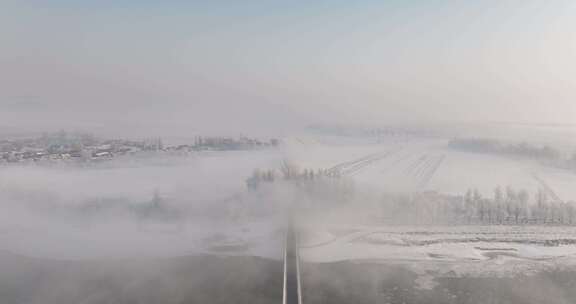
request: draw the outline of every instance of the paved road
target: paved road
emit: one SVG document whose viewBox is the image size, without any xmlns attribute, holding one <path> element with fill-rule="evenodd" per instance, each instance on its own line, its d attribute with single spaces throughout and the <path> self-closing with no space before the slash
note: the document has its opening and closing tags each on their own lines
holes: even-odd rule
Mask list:
<svg viewBox="0 0 576 304">
<path fill-rule="evenodd" d="M 300 284 L 299 267 L 299 260 L 297 242 L 297 233 L 291 225 L 287 230 L 284 260 L 284 291 L 283 304 L 300 304 L 301 302 Z"/>
</svg>

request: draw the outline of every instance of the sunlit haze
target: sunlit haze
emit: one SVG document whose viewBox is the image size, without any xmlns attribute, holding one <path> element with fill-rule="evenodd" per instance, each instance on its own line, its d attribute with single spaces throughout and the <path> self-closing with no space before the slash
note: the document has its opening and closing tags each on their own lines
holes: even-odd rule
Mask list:
<svg viewBox="0 0 576 304">
<path fill-rule="evenodd" d="M 495 1 L 457 0 L 245 0 L 0 0 L 0 304 L 185 304 L 377 304 L 576 304 L 576 1 L 501 0 Z"/>
<path fill-rule="evenodd" d="M 4 0 L 0 7 L 0 120 L 3 127 L 96 129 L 103 132 L 117 127 L 128 133 L 154 132 L 159 135 L 190 130 L 223 133 L 242 129 L 256 131 L 287 131 L 315 121 L 355 123 L 379 123 L 385 121 L 486 122 L 576 123 L 576 84 L 576 4 L 572 1 L 294 1 L 100 1 L 96 2 L 55 0 L 38 2 Z"/>
</svg>

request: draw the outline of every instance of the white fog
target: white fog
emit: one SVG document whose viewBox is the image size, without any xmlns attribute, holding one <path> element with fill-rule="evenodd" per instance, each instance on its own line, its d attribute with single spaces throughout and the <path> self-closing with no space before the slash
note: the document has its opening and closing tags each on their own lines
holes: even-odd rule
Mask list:
<svg viewBox="0 0 576 304">
<path fill-rule="evenodd" d="M 576 303 L 576 81 L 575 4 L 570 1 L 323 1 L 66 1 L 0 1 L 0 304 L 198 303 L 262 303 L 557 304 Z"/>
</svg>

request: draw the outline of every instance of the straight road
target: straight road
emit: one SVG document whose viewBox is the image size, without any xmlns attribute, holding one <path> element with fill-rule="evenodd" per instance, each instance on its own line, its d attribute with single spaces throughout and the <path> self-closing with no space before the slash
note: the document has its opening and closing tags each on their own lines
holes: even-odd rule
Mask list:
<svg viewBox="0 0 576 304">
<path fill-rule="evenodd" d="M 293 226 L 289 224 L 287 231 L 284 258 L 284 287 L 283 304 L 298 304 L 302 303 L 301 301 L 299 263 L 299 257 L 297 243 L 297 234 Z"/>
</svg>

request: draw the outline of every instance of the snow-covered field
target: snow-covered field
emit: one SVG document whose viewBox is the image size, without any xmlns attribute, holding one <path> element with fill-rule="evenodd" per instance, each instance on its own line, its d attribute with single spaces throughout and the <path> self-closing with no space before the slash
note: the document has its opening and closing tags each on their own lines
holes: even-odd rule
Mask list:
<svg viewBox="0 0 576 304">
<path fill-rule="evenodd" d="M 527 259 L 538 260 L 576 255 L 576 227 L 520 226 L 383 226 L 379 227 L 369 226 L 354 226 L 346 227 L 338 226 L 321 232 L 314 229 L 304 233 L 302 247 L 304 258 L 313 261 L 333 261 L 355 259 L 414 261 L 415 260 L 442 261 L 476 261 L 491 260 L 500 256 L 513 257 L 519 259 Z"/>
<path fill-rule="evenodd" d="M 307 262 L 323 263 L 345 261 L 354 261 L 358 263 L 382 263 L 403 265 L 419 275 L 420 288 L 434 288 L 434 279 L 438 277 L 459 277 L 463 276 L 482 277 L 506 277 L 520 275 L 528 275 L 544 271 L 576 269 L 576 227 L 555 227 L 533 226 L 529 227 L 511 226 L 386 226 L 380 227 L 368 226 L 335 226 L 331 228 L 304 227 L 303 231 L 300 257 Z"/>
<path fill-rule="evenodd" d="M 350 223 L 345 220 L 354 216 L 343 211 L 339 217 L 327 212 L 304 220 L 301 256 L 307 262 L 332 262 L 343 261 L 395 263 L 402 264 L 421 274 L 423 287 L 430 283 L 429 278 L 440 276 L 502 276 L 524 274 L 546 270 L 576 267 L 576 227 L 522 226 L 380 226 L 376 224 L 365 226 Z M 516 159 L 495 155 L 461 152 L 447 148 L 447 139 L 417 139 L 413 138 L 378 141 L 368 138 L 363 141 L 332 137 L 328 139 L 305 139 L 289 141 L 288 153 L 295 162 L 306 168 L 338 168 L 342 174 L 351 178 L 359 185 L 367 186 L 378 191 L 434 191 L 447 194 L 462 195 L 469 189 L 478 189 L 483 196 L 492 197 L 496 186 L 526 189 L 532 197 L 539 188 L 547 187 L 564 201 L 576 200 L 576 174 L 569 171 L 548 167 L 533 161 Z"/>
<path fill-rule="evenodd" d="M 576 174 L 566 170 L 549 167 L 532 161 L 487 154 L 462 152 L 447 148 L 447 139 L 396 139 L 381 141 L 370 139 L 362 141 L 354 139 L 332 137 L 327 140 L 308 138 L 299 138 L 288 141 L 287 155 L 296 163 L 305 168 L 330 168 L 339 164 L 357 161 L 361 162 L 364 157 L 375 156 L 369 161 L 364 161 L 355 167 L 347 166 L 353 170 L 344 174 L 352 176 L 357 183 L 372 186 L 379 189 L 393 191 L 435 191 L 448 194 L 463 195 L 467 190 L 476 188 L 485 196 L 492 196 L 496 186 L 524 189 L 533 194 L 545 184 L 563 201 L 576 201 Z"/>
<path fill-rule="evenodd" d="M 525 160 L 519 160 L 491 155 L 459 152 L 446 148 L 447 140 L 407 138 L 372 141 L 363 139 L 296 137 L 285 140 L 281 149 L 266 151 L 204 153 L 172 164 L 127 164 L 103 168 L 69 168 L 7 167 L 0 170 L 0 188 L 2 195 L 0 218 L 0 249 L 24 255 L 62 259 L 145 256 L 175 256 L 205 254 L 253 255 L 274 258 L 281 256 L 284 221 L 282 209 L 254 216 L 253 211 L 263 210 L 288 199 L 289 191 L 284 188 L 272 195 L 246 192 L 245 180 L 257 168 L 263 169 L 278 168 L 285 159 L 301 168 L 324 169 L 336 168 L 358 184 L 377 191 L 433 191 L 461 195 L 471 188 L 477 188 L 488 197 L 496 186 L 525 189 L 532 193 L 545 184 L 564 200 L 576 200 L 576 174 Z M 310 262 L 328 262 L 348 260 L 407 264 L 418 271 L 452 274 L 518 273 L 553 267 L 567 267 L 576 263 L 576 227 L 516 226 L 382 226 L 366 222 L 364 226 L 350 222 L 336 223 L 333 219 L 323 224 L 323 213 L 318 213 L 305 220 L 303 228 L 302 258 Z M 214 218 L 207 214 L 193 214 L 182 221 L 141 223 L 122 214 L 100 218 L 87 224 L 49 215 L 40 207 L 49 202 L 70 206 L 85 200 L 100 197 L 119 197 L 132 201 L 149 201 L 155 191 L 187 207 L 209 204 L 226 217 Z M 325 216 L 335 216 L 331 210 L 326 210 Z M 360 204 L 355 209 L 369 208 Z"/>
</svg>

